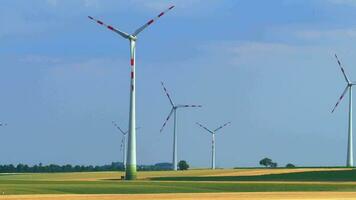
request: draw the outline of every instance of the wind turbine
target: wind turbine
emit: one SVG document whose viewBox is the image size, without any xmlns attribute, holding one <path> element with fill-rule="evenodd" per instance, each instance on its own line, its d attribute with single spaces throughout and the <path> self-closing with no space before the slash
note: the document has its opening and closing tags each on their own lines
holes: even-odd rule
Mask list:
<svg viewBox="0 0 356 200">
<path fill-rule="evenodd" d="M 125 168 L 125 180 L 132 180 L 136 179 L 137 174 L 136 157 L 136 131 L 135 133 L 136 127 L 136 100 L 135 89 L 136 91 L 135 84 L 135 69 L 136 61 L 135 63 L 136 42 L 138 34 L 140 33 L 155 21 L 162 17 L 165 13 L 174 8 L 174 6 L 172 6 L 167 9 L 154 18 L 150 20 L 131 34 L 128 34 L 118 29 L 106 24 L 105 23 L 90 16 L 87 17 L 99 24 L 120 35 L 125 39 L 129 40 L 130 44 L 130 59 L 131 71 L 130 75 L 131 79 L 130 92 L 130 101 L 129 124 L 128 145 L 127 160 L 127 164 Z"/>
<path fill-rule="evenodd" d="M 352 121 L 352 86 L 356 84 L 356 83 L 350 81 L 350 80 L 346 74 L 344 69 L 341 63 L 336 54 L 335 53 L 335 57 L 343 75 L 347 85 L 346 86 L 342 94 L 332 110 L 332 114 L 334 112 L 336 108 L 339 104 L 345 95 L 348 90 L 349 92 L 349 111 L 348 130 L 348 136 L 347 155 L 347 159 L 346 166 L 349 167 L 353 167 L 353 144 Z"/>
<path fill-rule="evenodd" d="M 116 122 L 112 121 L 113 125 L 123 134 L 123 139 L 122 137 L 121 145 L 120 147 L 123 152 L 123 164 L 125 168 L 126 166 L 126 136 L 129 131 L 127 130 L 128 131 L 123 131 L 117 124 Z M 140 127 L 137 127 L 136 130 L 140 129 Z"/>
<path fill-rule="evenodd" d="M 126 136 L 128 132 L 129 131 L 124 132 L 114 121 L 112 121 L 113 125 L 123 134 L 123 137 L 121 143 L 121 148 L 123 152 L 123 164 L 125 168 L 126 166 Z"/>
<path fill-rule="evenodd" d="M 209 129 L 197 122 L 196 124 L 207 131 L 212 134 L 212 150 L 211 154 L 212 152 L 211 167 L 213 169 L 215 169 L 215 135 L 217 131 L 230 124 L 232 123 L 230 122 L 228 122 L 220 126 L 214 130 L 211 130 Z"/>
<path fill-rule="evenodd" d="M 181 108 L 196 107 L 203 107 L 200 105 L 180 105 L 182 104 L 175 105 L 172 100 L 166 88 L 165 87 L 163 82 L 161 82 L 163 88 L 165 93 L 167 96 L 172 107 L 170 112 L 163 125 L 160 130 L 160 132 L 162 132 L 166 124 L 170 118 L 173 113 L 174 115 L 174 123 L 173 142 L 173 156 L 172 163 L 174 172 L 175 171 L 177 171 L 177 109 Z"/>
</svg>

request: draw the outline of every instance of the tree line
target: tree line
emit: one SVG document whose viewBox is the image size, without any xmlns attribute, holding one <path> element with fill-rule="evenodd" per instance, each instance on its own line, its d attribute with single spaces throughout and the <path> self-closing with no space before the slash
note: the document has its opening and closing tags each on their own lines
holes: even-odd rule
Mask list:
<svg viewBox="0 0 356 200">
<path fill-rule="evenodd" d="M 111 164 L 94 166 L 92 165 L 72 165 L 68 164 L 64 165 L 51 164 L 47 165 L 43 165 L 42 163 L 34 165 L 20 164 L 15 165 L 11 164 L 5 165 L 0 165 L 0 173 L 44 173 L 67 172 L 88 172 L 111 171 L 124 171 L 125 168 L 122 162 L 112 162 Z M 156 171 L 169 170 L 173 167 L 171 163 L 159 163 L 152 165 L 138 165 L 137 168 L 140 171 Z"/>
</svg>

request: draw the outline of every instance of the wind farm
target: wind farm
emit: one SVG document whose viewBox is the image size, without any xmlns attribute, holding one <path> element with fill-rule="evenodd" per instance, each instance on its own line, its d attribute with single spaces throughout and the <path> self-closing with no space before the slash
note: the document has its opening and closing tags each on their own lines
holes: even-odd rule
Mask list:
<svg viewBox="0 0 356 200">
<path fill-rule="evenodd" d="M 0 22 L 3 27 L 0 31 L 0 108 L 0 133 L 2 140 L 0 147 L 0 199 L 55 200 L 113 199 L 178 200 L 226 200 L 255 200 L 260 199 L 287 200 L 356 199 L 356 172 L 354 163 L 353 114 L 353 91 L 356 59 L 356 21 L 356 5 L 351 1 L 258 1 L 254 0 L 198 1 L 183 0 L 179 1 L 126 1 L 116 0 L 98 1 L 90 0 L 60 1 L 56 0 L 34 1 L 3 0 L 0 7 Z"/>
</svg>

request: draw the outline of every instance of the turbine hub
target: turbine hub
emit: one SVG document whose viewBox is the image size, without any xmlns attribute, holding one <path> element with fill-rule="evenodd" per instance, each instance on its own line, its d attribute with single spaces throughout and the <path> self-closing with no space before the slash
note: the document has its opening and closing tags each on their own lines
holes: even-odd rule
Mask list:
<svg viewBox="0 0 356 200">
<path fill-rule="evenodd" d="M 133 35 L 129 35 L 129 39 L 135 41 L 137 40 L 137 37 Z"/>
</svg>

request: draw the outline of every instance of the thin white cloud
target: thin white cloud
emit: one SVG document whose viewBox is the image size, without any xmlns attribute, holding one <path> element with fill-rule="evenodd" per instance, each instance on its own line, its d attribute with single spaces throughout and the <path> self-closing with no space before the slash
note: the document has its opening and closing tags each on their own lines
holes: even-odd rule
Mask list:
<svg viewBox="0 0 356 200">
<path fill-rule="evenodd" d="M 160 0 L 155 1 L 143 0 L 131 0 L 130 3 L 131 4 L 136 6 L 136 7 L 145 9 L 154 10 L 156 11 L 165 9 L 169 6 L 173 4 L 172 2 Z"/>
<path fill-rule="evenodd" d="M 47 4 L 49 4 L 51 6 L 57 6 L 58 4 L 58 0 L 46 0 Z"/>
<path fill-rule="evenodd" d="M 32 54 L 34 55 L 26 55 L 20 58 L 19 59 L 20 62 L 34 64 L 57 64 L 61 62 L 61 59 L 59 58 L 46 56 L 40 55 L 36 55 Z"/>
<path fill-rule="evenodd" d="M 78 5 L 81 5 L 85 7 L 97 7 L 99 3 L 99 1 L 97 0 L 80 0 L 76 2 L 80 4 Z M 61 5 L 65 5 L 69 3 L 74 3 L 70 1 L 63 1 L 65 0 L 60 1 L 56 0 L 46 0 L 46 3 L 50 6 L 56 7 L 57 6 Z"/>
<path fill-rule="evenodd" d="M 161 10 L 167 8 L 167 6 L 174 5 L 175 5 L 180 8 L 195 8 L 193 7 L 199 8 L 204 7 L 207 5 L 211 5 L 215 3 L 219 3 L 221 1 L 213 0 L 178 0 L 180 1 L 174 0 L 170 1 L 164 0 L 131 0 L 131 4 L 138 6 L 142 8 L 154 10 Z"/>
<path fill-rule="evenodd" d="M 328 39 L 346 38 L 344 37 L 351 38 L 356 38 L 356 28 L 351 28 L 347 29 L 343 29 L 325 30 L 306 30 L 298 31 L 294 34 L 299 38 L 304 39 L 325 39 L 330 38 Z"/>
<path fill-rule="evenodd" d="M 218 42 L 214 42 L 204 46 L 202 49 L 205 51 L 205 55 L 209 55 L 209 57 L 222 60 L 227 64 L 231 66 L 240 67 L 253 66 L 270 66 L 277 65 L 277 60 L 281 61 L 288 62 L 298 61 L 298 59 L 309 57 L 315 54 L 331 55 L 329 51 L 329 48 L 320 46 L 301 45 L 281 43 L 277 42 L 261 42 L 253 41 L 249 42 L 239 41 L 220 41 Z"/>
<path fill-rule="evenodd" d="M 356 0 L 327 0 L 327 2 L 334 4 L 342 5 L 351 6 L 356 6 Z"/>
<path fill-rule="evenodd" d="M 146 12 L 144 13 L 151 12 L 149 13 L 155 12 L 159 12 L 163 10 L 168 8 L 169 6 L 174 5 L 178 11 L 175 11 L 175 16 L 180 16 L 192 18 L 199 17 L 211 16 L 212 13 L 218 11 L 218 8 L 224 5 L 227 2 L 223 0 L 173 0 L 169 1 L 165 0 L 130 0 L 129 5 L 134 8 L 140 12 Z"/>
</svg>

